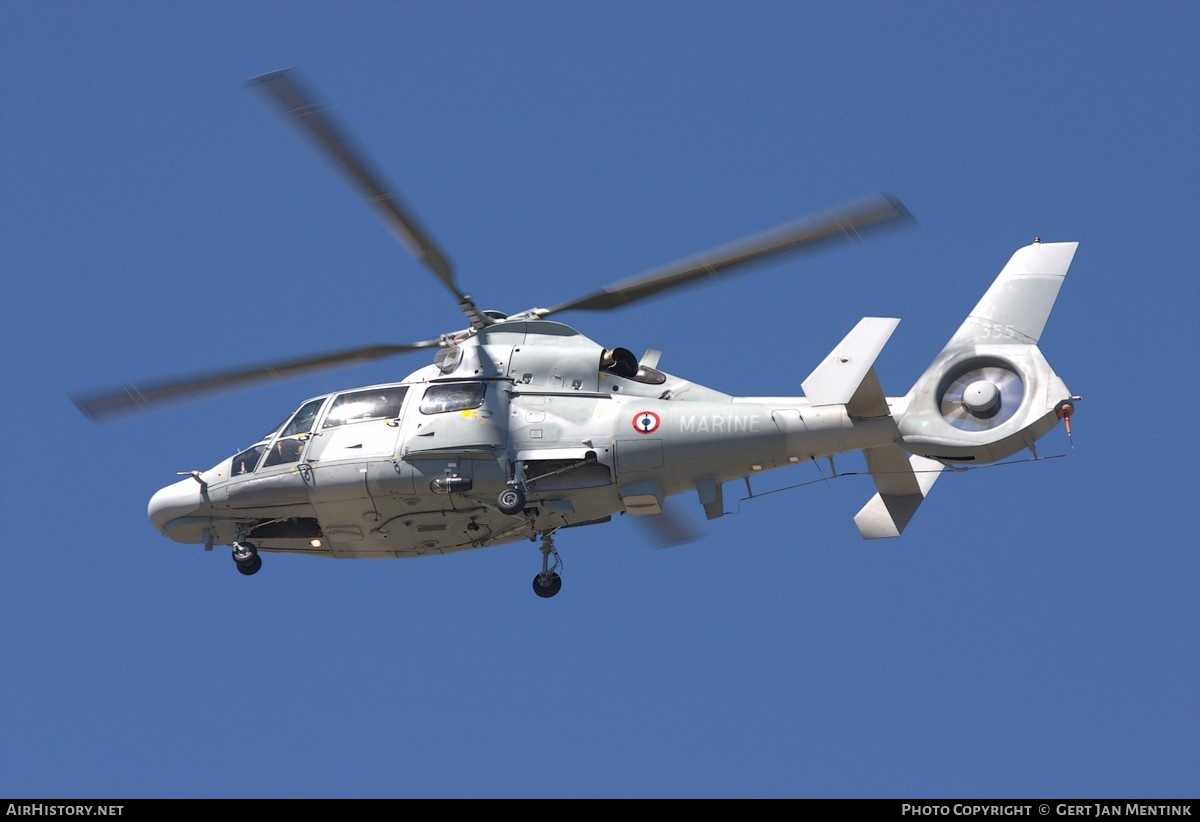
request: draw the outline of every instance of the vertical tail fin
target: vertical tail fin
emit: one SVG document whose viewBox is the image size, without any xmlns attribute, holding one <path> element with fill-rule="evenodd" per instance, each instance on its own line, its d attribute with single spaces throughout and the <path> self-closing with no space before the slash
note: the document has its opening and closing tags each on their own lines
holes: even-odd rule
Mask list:
<svg viewBox="0 0 1200 822">
<path fill-rule="evenodd" d="M 1078 242 L 1044 243 L 1038 241 L 1017 251 L 963 323 L 947 345 L 947 349 L 980 343 L 1023 344 L 1036 345 L 1041 336 L 1066 274 L 1078 246 Z"/>
</svg>

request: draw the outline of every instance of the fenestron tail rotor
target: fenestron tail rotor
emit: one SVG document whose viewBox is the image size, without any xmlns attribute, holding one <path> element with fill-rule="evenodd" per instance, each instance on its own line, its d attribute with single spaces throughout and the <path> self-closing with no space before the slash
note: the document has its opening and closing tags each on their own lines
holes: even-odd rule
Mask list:
<svg viewBox="0 0 1200 822">
<path fill-rule="evenodd" d="M 1009 420 L 1019 409 L 1024 397 L 1024 385 L 1019 375 L 1007 366 L 996 364 L 980 364 L 961 373 L 948 383 L 940 398 L 940 412 L 945 420 L 960 430 L 974 432 L 990 430 Z"/>
</svg>

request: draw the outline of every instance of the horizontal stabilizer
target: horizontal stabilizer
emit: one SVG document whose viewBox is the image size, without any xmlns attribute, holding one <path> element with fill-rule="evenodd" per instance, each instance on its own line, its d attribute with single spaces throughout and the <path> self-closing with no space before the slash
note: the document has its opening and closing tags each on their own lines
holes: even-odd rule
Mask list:
<svg viewBox="0 0 1200 822">
<path fill-rule="evenodd" d="M 814 406 L 848 404 L 854 399 L 864 413 L 856 414 L 850 408 L 851 416 L 881 416 L 887 413 L 886 402 L 881 412 L 875 413 L 883 396 L 872 370 L 873 363 L 899 323 L 899 318 L 868 318 L 862 319 L 801 384 L 807 400 Z M 867 379 L 869 374 L 871 378 L 869 388 L 856 399 L 855 394 Z"/>
<path fill-rule="evenodd" d="M 878 491 L 853 519 L 864 539 L 895 538 L 901 534 L 940 474 L 944 466 L 939 462 L 915 455 L 910 457 L 901 447 L 888 445 L 864 450 L 868 468 L 875 482 Z"/>
</svg>

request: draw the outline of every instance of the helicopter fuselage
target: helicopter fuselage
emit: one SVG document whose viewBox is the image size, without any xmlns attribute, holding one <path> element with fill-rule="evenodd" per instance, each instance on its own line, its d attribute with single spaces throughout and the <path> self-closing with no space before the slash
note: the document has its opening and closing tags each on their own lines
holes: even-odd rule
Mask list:
<svg viewBox="0 0 1200 822">
<path fill-rule="evenodd" d="M 157 492 L 149 506 L 149 518 L 162 533 L 179 542 L 212 545 L 251 541 L 260 550 L 364 558 L 441 554 L 527 539 L 559 528 L 605 522 L 616 514 L 659 515 L 667 497 L 694 490 L 709 519 L 723 514 L 722 483 L 803 461 L 893 443 L 899 434 L 892 416 L 853 420 L 842 405 L 815 407 L 800 397 L 736 398 L 659 371 L 653 350 L 638 361 L 625 349 L 606 349 L 565 325 L 544 321 L 500 323 L 439 351 L 434 363 L 399 382 L 354 389 L 309 399 L 282 425 L 244 451 Z M 526 498 L 519 511 L 505 512 L 496 506 L 497 495 L 510 486 L 521 486 Z"/>
</svg>

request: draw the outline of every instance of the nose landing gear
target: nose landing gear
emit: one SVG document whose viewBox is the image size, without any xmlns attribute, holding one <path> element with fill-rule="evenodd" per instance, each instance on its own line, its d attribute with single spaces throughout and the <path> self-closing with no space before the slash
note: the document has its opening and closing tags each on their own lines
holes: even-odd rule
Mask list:
<svg viewBox="0 0 1200 822">
<path fill-rule="evenodd" d="M 497 506 L 501 513 L 508 515 L 514 515 L 520 513 L 524 508 L 526 503 L 526 499 L 525 495 L 521 489 L 517 487 L 504 489 L 498 496 Z"/>
<path fill-rule="evenodd" d="M 253 544 L 234 542 L 233 546 L 232 557 L 240 574 L 248 576 L 255 574 L 261 569 L 262 560 Z"/>
</svg>

